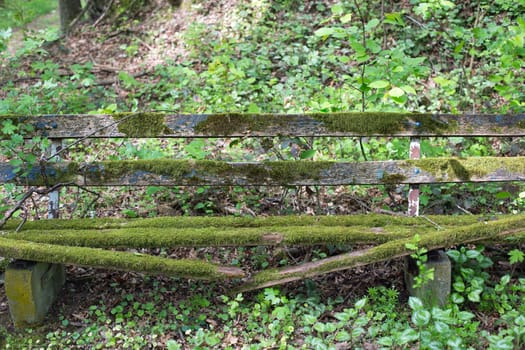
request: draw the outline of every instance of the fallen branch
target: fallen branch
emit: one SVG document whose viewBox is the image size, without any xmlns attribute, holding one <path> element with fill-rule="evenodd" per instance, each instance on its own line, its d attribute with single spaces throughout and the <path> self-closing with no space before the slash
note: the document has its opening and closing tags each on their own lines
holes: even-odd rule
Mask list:
<svg viewBox="0 0 525 350">
<path fill-rule="evenodd" d="M 410 255 L 412 252 L 404 246 L 411 242 L 411 238 L 399 239 L 374 247 L 339 255 L 321 260 L 307 263 L 301 265 L 277 269 L 272 269 L 260 272 L 254 275 L 240 287 L 239 292 L 268 287 L 289 282 L 333 272 L 343 270 Z M 419 245 L 430 250 L 479 241 L 496 240 L 501 241 L 505 237 L 514 236 L 521 240 L 525 240 L 525 216 L 521 215 L 514 218 L 481 223 L 460 227 L 453 228 L 437 232 L 422 234 Z"/>
<path fill-rule="evenodd" d="M 163 274 L 185 278 L 211 280 L 219 280 L 244 277 L 244 273 L 240 268 L 216 265 L 208 262 L 194 259 L 170 259 L 144 254 L 79 247 L 70 247 L 14 240 L 0 237 L 0 256 L 18 259 L 63 264 L 70 264 L 128 271 L 134 271 L 152 274 Z"/>
</svg>

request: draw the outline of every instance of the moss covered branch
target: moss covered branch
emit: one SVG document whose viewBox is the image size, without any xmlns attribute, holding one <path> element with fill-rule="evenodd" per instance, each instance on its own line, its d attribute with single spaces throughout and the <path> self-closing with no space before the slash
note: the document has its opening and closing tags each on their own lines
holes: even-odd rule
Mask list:
<svg viewBox="0 0 525 350">
<path fill-rule="evenodd" d="M 192 259 L 184 259 L 176 260 L 143 254 L 79 247 L 71 247 L 16 240 L 0 237 L 0 255 L 6 257 L 34 261 L 76 265 L 130 271 L 142 272 L 150 274 L 164 274 L 179 277 L 194 279 L 217 280 L 243 277 L 244 273 L 241 269 L 234 267 L 219 266 L 203 261 Z"/>
<path fill-rule="evenodd" d="M 46 220 L 27 222 L 19 233 L 13 233 L 19 222 L 9 222 L 3 232 L 5 237 L 42 243 L 101 248 L 143 248 L 189 246 L 230 246 L 346 244 L 364 243 L 378 244 L 415 234 L 435 231 L 435 227 L 422 218 L 370 214 L 366 215 L 334 216 L 315 217 L 311 216 L 279 216 L 255 218 L 245 217 L 167 217 L 131 220 L 115 219 Z M 432 216 L 431 220 L 446 228 L 462 225 L 469 225 L 478 222 L 479 217 L 463 215 L 464 216 Z M 498 216 L 502 221 L 509 216 Z"/>
<path fill-rule="evenodd" d="M 404 246 L 411 241 L 410 237 L 391 241 L 375 247 L 352 252 L 301 265 L 277 269 L 272 269 L 260 272 L 251 277 L 241 288 L 243 291 L 262 288 L 297 280 L 374 263 L 404 256 L 412 253 Z M 525 216 L 521 215 L 500 220 L 469 225 L 421 235 L 420 246 L 425 247 L 430 250 L 479 241 L 487 241 L 496 240 L 501 243 L 505 238 L 514 243 L 525 240 Z"/>
<path fill-rule="evenodd" d="M 185 216 L 173 217 L 162 217 L 138 219 L 123 219 L 109 218 L 46 220 L 29 221 L 24 224 L 21 232 L 28 230 L 86 230 L 95 229 L 99 230 L 125 228 L 204 228 L 208 227 L 233 228 L 247 228 L 275 226 L 353 226 L 382 227 L 388 225 L 411 226 L 425 226 L 430 224 L 422 217 L 397 216 L 380 214 L 359 214 L 354 215 L 307 216 L 299 215 L 256 217 L 238 217 L 234 216 L 218 217 L 189 217 Z M 428 216 L 433 221 L 443 226 L 472 224 L 478 222 L 481 218 L 470 215 L 445 215 L 437 216 Z M 4 226 L 6 231 L 14 230 L 19 225 L 20 221 L 12 220 Z M 497 218 L 505 218 L 505 215 L 501 215 Z"/>
<path fill-rule="evenodd" d="M 377 244 L 403 237 L 409 237 L 418 232 L 424 232 L 435 229 L 431 227 L 417 227 L 388 225 L 380 227 L 350 226 L 294 226 L 276 227 L 268 226 L 256 228 L 240 228 L 226 229 L 215 226 L 204 228 L 159 228 L 153 227 L 98 230 L 58 230 L 44 231 L 28 230 L 6 235 L 6 238 L 44 243 L 99 248 L 148 248 L 186 246 L 190 247 L 201 246 L 248 246 L 271 245 L 306 245 L 329 244 L 349 244 L 362 243 Z"/>
</svg>

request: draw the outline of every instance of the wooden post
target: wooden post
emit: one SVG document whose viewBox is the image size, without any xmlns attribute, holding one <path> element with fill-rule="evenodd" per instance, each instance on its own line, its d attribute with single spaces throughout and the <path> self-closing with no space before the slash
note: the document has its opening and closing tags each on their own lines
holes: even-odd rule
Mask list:
<svg viewBox="0 0 525 350">
<path fill-rule="evenodd" d="M 20 260 L 16 260 L 9 264 L 5 273 L 5 288 L 9 306 L 11 317 L 16 327 L 24 327 L 41 324 L 44 320 L 49 309 L 57 297 L 60 290 L 65 282 L 65 270 L 64 265 Z M 59 218 L 59 189 L 49 193 L 48 214 L 48 219 L 55 219 Z M 61 140 L 52 140 L 49 154 L 55 154 L 61 146 Z M 57 156 L 52 159 L 57 162 L 61 159 Z"/>
<path fill-rule="evenodd" d="M 430 281 L 418 288 L 413 288 L 415 277 L 420 272 L 415 268 L 416 264 L 411 257 L 407 257 L 405 272 L 405 283 L 410 295 L 417 297 L 422 300 L 425 305 L 430 306 L 438 306 L 442 307 L 446 304 L 451 288 L 451 263 L 448 257 L 443 250 L 436 250 L 428 252 L 427 257 L 426 268 L 433 271 L 434 280 Z M 419 185 L 415 184 L 410 184 L 408 196 L 408 210 L 407 214 L 410 216 L 419 216 L 419 193 L 420 195 Z M 420 143 L 420 139 L 413 137 L 410 143 L 410 159 L 421 159 Z"/>
<path fill-rule="evenodd" d="M 419 185 L 415 184 L 410 184 L 408 196 L 408 216 L 419 216 Z M 420 142 L 419 138 L 412 138 L 410 144 L 410 150 L 409 156 L 411 160 L 420 159 L 421 154 L 420 151 Z"/>
</svg>

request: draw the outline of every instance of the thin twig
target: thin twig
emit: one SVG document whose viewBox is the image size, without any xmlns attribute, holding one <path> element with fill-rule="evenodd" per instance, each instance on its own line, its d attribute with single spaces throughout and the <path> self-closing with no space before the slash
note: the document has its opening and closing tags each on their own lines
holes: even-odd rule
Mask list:
<svg viewBox="0 0 525 350">
<path fill-rule="evenodd" d="M 469 215 L 474 215 L 474 214 L 458 205 L 457 203 L 456 206 L 456 207 L 463 212 Z"/>
<path fill-rule="evenodd" d="M 78 23 L 79 21 L 85 14 L 91 5 L 91 1 L 93 0 L 87 0 L 87 1 L 84 7 L 77 17 L 68 25 L 66 32 L 66 34 L 70 33 Z"/>
<path fill-rule="evenodd" d="M 362 44 L 366 52 L 367 47 L 366 42 L 366 20 L 364 17 L 360 7 L 357 2 L 357 0 L 353 0 L 359 16 L 361 24 Z M 359 91 L 361 92 L 361 112 L 365 112 L 366 108 L 366 93 L 364 89 L 360 87 Z M 361 62 L 361 84 L 363 87 L 366 71 L 366 62 Z M 364 150 L 363 142 L 363 138 L 359 136 L 359 142 L 360 150 L 362 154 L 365 161 L 368 161 L 366 154 Z"/>
<path fill-rule="evenodd" d="M 24 213 L 22 221 L 17 227 L 15 231 L 15 232 L 19 232 L 19 231 L 23 225 L 24 225 L 27 220 L 28 216 L 29 215 L 26 207 L 24 206 L 23 205 L 21 209 L 25 212 Z"/>
<path fill-rule="evenodd" d="M 103 12 L 99 17 L 93 24 L 93 27 L 96 27 L 105 17 L 109 11 L 113 4 L 114 0 L 110 0 Z"/>
<path fill-rule="evenodd" d="M 441 226 L 429 218 L 424 215 L 421 215 L 416 217 L 422 218 L 434 225 L 437 228 L 435 229 L 441 230 L 442 228 Z"/>
</svg>

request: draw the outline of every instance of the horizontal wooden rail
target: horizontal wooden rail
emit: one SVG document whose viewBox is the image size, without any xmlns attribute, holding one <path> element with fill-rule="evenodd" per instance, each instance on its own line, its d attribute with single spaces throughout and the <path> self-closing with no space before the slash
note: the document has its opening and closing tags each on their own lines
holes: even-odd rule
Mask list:
<svg viewBox="0 0 525 350">
<path fill-rule="evenodd" d="M 149 185 L 168 186 L 180 185 L 185 186 L 201 185 L 220 186 L 238 185 L 242 186 L 263 185 L 273 186 L 290 185 L 396 184 L 400 183 L 423 184 L 433 183 L 515 181 L 525 179 L 525 159 L 521 157 L 489 157 L 451 158 L 444 157 L 415 160 L 377 161 L 350 163 L 344 162 L 312 161 L 281 161 L 257 163 L 233 163 L 218 161 L 173 160 L 165 159 L 126 161 L 111 161 L 91 163 L 49 163 L 45 167 L 35 166 L 26 178 L 18 177 L 9 163 L 0 163 L 0 183 L 12 182 L 22 185 L 49 185 L 73 183 L 84 186 L 145 186 Z"/>
<path fill-rule="evenodd" d="M 182 114 L 144 113 L 119 113 L 111 115 L 54 115 L 32 116 L 0 116 L 0 122 L 4 119 L 10 119 L 17 123 L 29 123 L 33 125 L 36 134 L 58 139 L 91 137 L 96 138 L 147 137 L 201 137 L 294 136 L 525 136 L 525 114 L 473 114 L 467 115 L 369 112 L 365 113 L 321 113 L 299 114 L 242 114 L 236 113 L 214 114 Z M 34 136 L 28 133 L 27 137 Z"/>
</svg>

